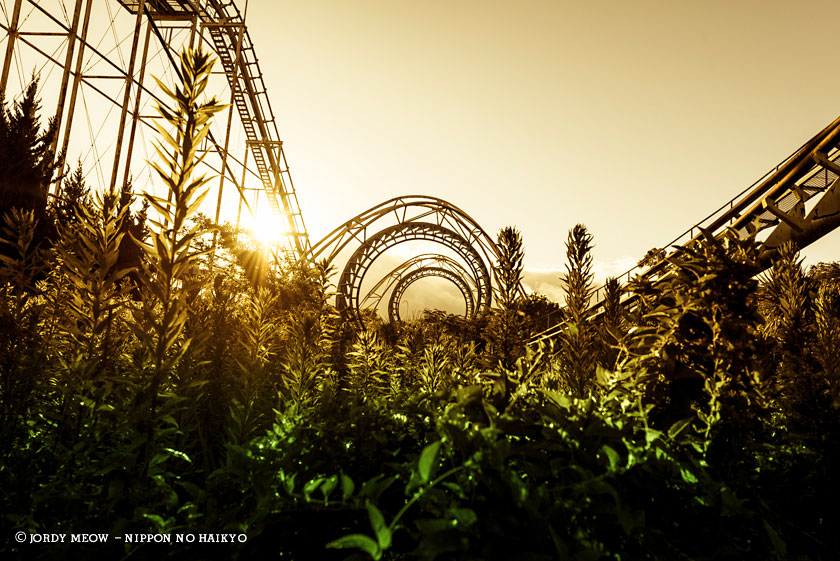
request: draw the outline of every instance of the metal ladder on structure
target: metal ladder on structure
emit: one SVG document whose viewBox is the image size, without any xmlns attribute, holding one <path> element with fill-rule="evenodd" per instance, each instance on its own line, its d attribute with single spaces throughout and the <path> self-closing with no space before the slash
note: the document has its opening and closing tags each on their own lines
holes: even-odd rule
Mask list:
<svg viewBox="0 0 840 561">
<path fill-rule="evenodd" d="M 287 162 L 257 57 L 242 16 L 233 1 L 207 0 L 146 0 L 146 9 L 153 14 L 184 16 L 196 16 L 207 31 L 231 88 L 233 102 L 245 132 L 248 149 L 272 210 L 285 218 L 287 229 L 284 233 L 289 242 L 284 250 L 293 261 L 306 255 L 310 248 L 310 244 Z M 136 14 L 140 2 L 119 1 L 125 8 Z"/>
</svg>

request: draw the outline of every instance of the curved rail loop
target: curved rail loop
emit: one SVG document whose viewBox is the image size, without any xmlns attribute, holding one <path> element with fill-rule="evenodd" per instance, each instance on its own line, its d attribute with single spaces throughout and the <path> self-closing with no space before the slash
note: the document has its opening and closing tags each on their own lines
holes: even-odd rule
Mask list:
<svg viewBox="0 0 840 561">
<path fill-rule="evenodd" d="M 466 317 L 475 317 L 475 303 L 478 297 L 478 289 L 466 268 L 458 261 L 442 254 L 427 253 L 413 257 L 396 267 L 379 281 L 360 302 L 360 308 L 368 308 L 377 309 L 385 296 L 390 293 L 388 308 L 389 312 L 388 318 L 390 322 L 401 321 L 399 310 L 402 295 L 409 285 L 400 288 L 400 298 L 394 298 L 394 290 L 406 276 L 418 270 L 444 269 L 458 277 L 458 282 L 447 276 L 461 291 L 465 301 Z M 467 281 L 464 287 L 458 286 L 460 281 Z M 425 276 L 445 276 L 445 274 L 434 275 L 430 274 Z M 466 287 L 467 293 L 462 289 Z"/>
<path fill-rule="evenodd" d="M 461 291 L 463 284 L 468 288 L 474 303 L 472 309 L 466 299 L 468 309 L 477 314 L 490 308 L 498 282 L 494 265 L 500 260 L 497 246 L 475 219 L 456 206 L 440 198 L 413 195 L 392 198 L 359 214 L 338 227 L 314 245 L 304 259 L 311 262 L 324 258 L 329 264 L 338 259 L 339 255 L 355 247 L 340 276 L 336 306 L 351 317 L 359 326 L 363 326 L 360 311 L 365 304 L 372 302 L 378 304 L 388 291 L 399 285 L 400 279 L 416 270 L 410 259 L 381 279 L 364 299 L 360 299 L 361 285 L 373 261 L 385 251 L 397 244 L 414 240 L 423 240 L 437 243 L 457 254 L 459 267 L 445 266 L 446 271 L 422 276 L 441 276 L 452 280 Z M 389 312 L 390 317 L 398 317 L 398 313 Z M 457 275 L 463 283 L 453 280 Z M 399 296 L 394 304 L 399 307 Z M 389 299 L 389 311 L 393 308 Z"/>
</svg>

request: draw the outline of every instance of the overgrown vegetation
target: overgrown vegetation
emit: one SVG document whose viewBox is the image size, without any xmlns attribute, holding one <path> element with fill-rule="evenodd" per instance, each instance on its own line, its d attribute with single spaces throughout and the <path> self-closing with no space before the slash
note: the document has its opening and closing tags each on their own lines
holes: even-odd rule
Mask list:
<svg viewBox="0 0 840 561">
<path fill-rule="evenodd" d="M 238 245 L 225 227 L 216 227 L 224 244 L 210 260 L 207 221 L 195 213 L 205 180 L 195 177 L 196 147 L 218 103 L 201 99 L 211 60 L 201 52 L 182 55 L 183 83 L 170 95 L 177 112 L 164 112 L 157 170 L 172 198 L 146 197 L 149 213 L 131 210 L 130 189 L 101 193 L 74 173 L 55 206 L 13 208 L 6 212 L 0 245 L 0 499 L 4 558 L 75 559 L 95 554 L 104 558 L 248 558 L 267 555 L 292 559 L 548 560 L 833 559 L 840 550 L 837 473 L 840 469 L 840 266 L 830 263 L 804 271 L 795 247 L 783 248 L 773 268 L 758 281 L 757 243 L 733 235 L 707 239 L 670 257 L 672 271 L 657 282 L 632 282 L 636 304 L 622 304 L 622 286 L 608 280 L 602 314 L 592 314 L 592 235 L 580 224 L 571 230 L 567 244 L 565 328 L 556 345 L 526 346 L 558 307 L 541 297 L 517 293 L 524 249 L 520 234 L 511 227 L 499 233 L 501 296 L 497 312 L 471 320 L 430 312 L 422 320 L 354 333 L 330 305 L 329 265 L 265 264 L 263 252 Z M 246 535 L 244 544 L 181 543 L 162 546 L 113 540 L 114 535 L 226 532 Z M 16 543 L 18 533 L 111 533 L 106 545 Z M 43 219 L 52 223 L 49 235 L 38 232 Z"/>
</svg>

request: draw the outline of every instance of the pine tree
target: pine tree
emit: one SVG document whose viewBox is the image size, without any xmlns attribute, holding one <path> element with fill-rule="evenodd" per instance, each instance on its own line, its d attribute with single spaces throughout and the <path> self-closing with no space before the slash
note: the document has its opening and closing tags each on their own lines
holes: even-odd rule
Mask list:
<svg viewBox="0 0 840 561">
<path fill-rule="evenodd" d="M 118 206 L 118 212 L 126 215 L 121 224 L 121 232 L 125 234 L 119 246 L 118 263 L 119 268 L 129 270 L 128 276 L 136 287 L 141 284 L 142 266 L 144 254 L 140 247 L 133 240 L 146 241 L 150 233 L 147 221 L 149 202 L 144 199 L 139 210 L 131 208 L 136 198 L 132 191 L 132 185 L 130 181 L 123 186 L 119 195 Z"/>
<path fill-rule="evenodd" d="M 38 80 L 33 79 L 24 93 L 23 98 L 9 108 L 0 91 L 0 218 L 14 208 L 32 211 L 37 222 L 36 243 L 47 237 L 52 236 L 53 230 L 47 211 L 48 190 L 56 171 L 56 159 L 52 145 L 58 134 L 57 120 L 50 118 L 46 127 L 42 132 L 40 114 L 40 103 L 37 98 Z"/>
<path fill-rule="evenodd" d="M 57 224 L 68 224 L 78 222 L 77 210 L 82 206 L 86 207 L 90 207 L 90 189 L 85 185 L 82 167 L 81 160 L 74 171 L 66 176 L 65 180 L 61 183 L 57 190 L 56 195 L 50 202 L 50 213 Z"/>
</svg>

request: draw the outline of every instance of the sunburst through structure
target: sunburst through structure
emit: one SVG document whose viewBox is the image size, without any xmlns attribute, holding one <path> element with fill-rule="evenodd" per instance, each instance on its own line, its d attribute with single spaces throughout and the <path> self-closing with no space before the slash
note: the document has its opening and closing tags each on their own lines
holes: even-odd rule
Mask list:
<svg viewBox="0 0 840 561">
<path fill-rule="evenodd" d="M 213 0 L 187 1 L 46 0 L 39 2 L 16 0 L 4 4 L 6 40 L 0 91 L 21 91 L 29 78 L 22 69 L 35 66 L 47 109 L 54 107 L 59 130 L 57 149 L 71 164 L 78 158 L 85 179 L 110 188 L 130 182 L 135 192 L 158 192 L 148 162 L 156 159 L 150 140 L 155 133 L 156 105 L 169 103 L 155 78 L 171 83 L 179 79 L 179 52 L 186 47 L 204 47 L 215 53 L 218 67 L 207 88 L 231 107 L 214 123 L 198 150 L 204 157 L 202 171 L 213 176 L 213 192 L 200 210 L 217 222 L 221 220 L 250 222 L 249 216 L 256 221 L 258 234 L 270 236 L 290 258 L 296 259 L 309 249 L 309 242 L 269 94 L 246 23 L 247 11 L 240 11 L 236 3 Z M 270 210 L 273 221 L 266 220 L 263 207 Z"/>
</svg>

